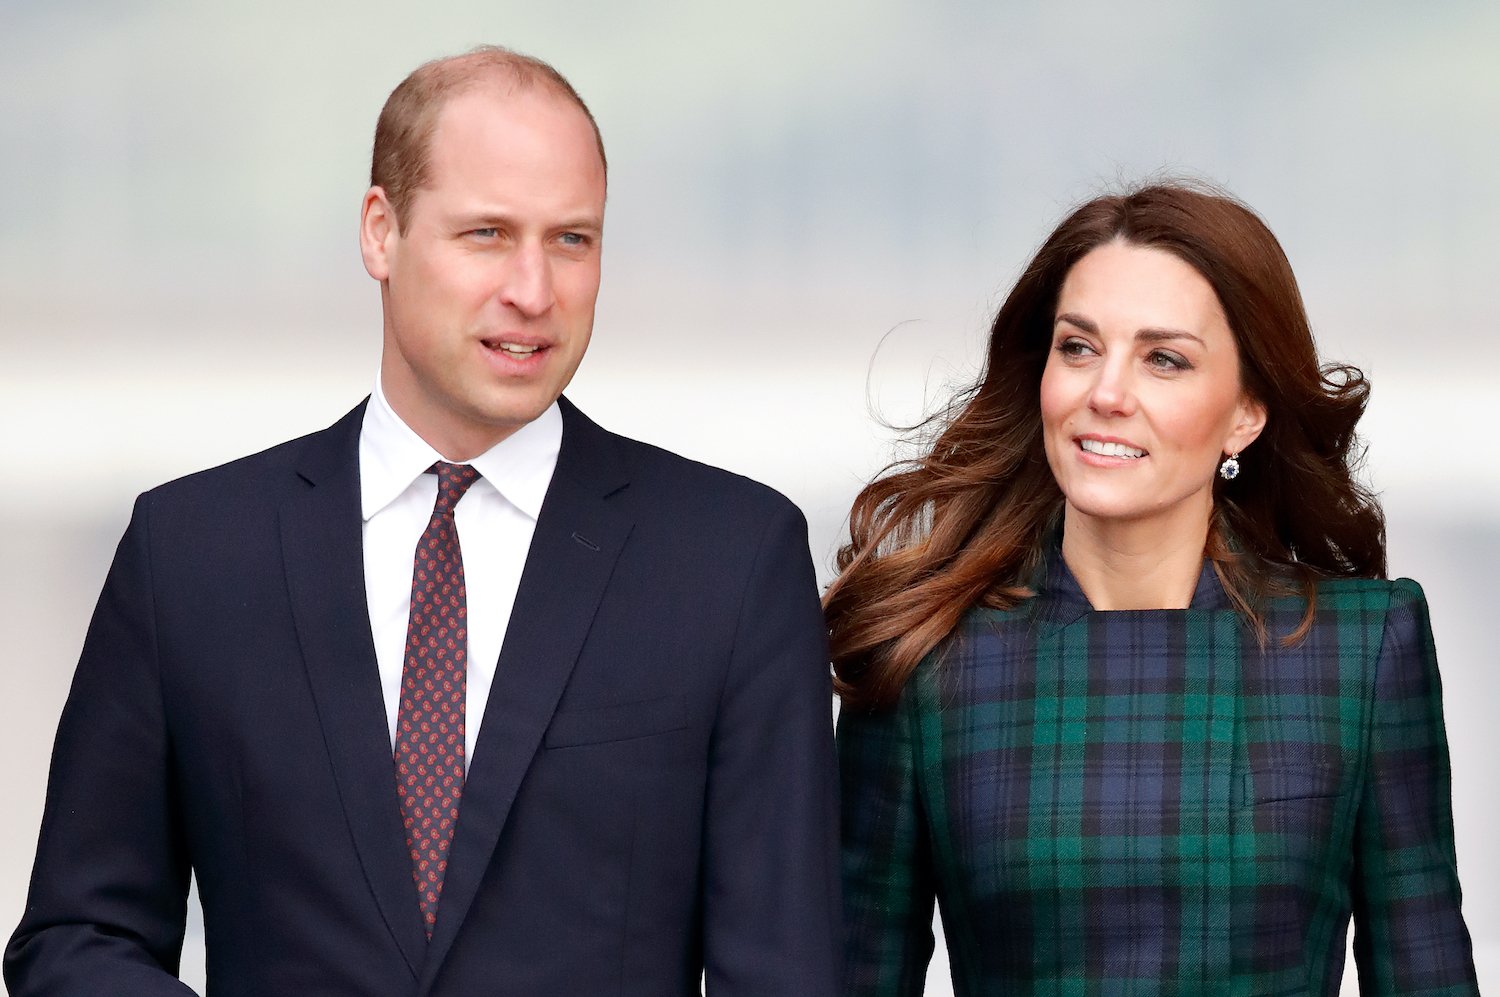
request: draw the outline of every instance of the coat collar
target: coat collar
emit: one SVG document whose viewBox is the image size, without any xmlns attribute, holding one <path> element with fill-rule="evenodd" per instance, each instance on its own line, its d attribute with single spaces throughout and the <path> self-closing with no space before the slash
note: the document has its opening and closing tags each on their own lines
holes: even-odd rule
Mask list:
<svg viewBox="0 0 1500 997">
<path fill-rule="evenodd" d="M 1042 562 L 1034 575 L 1030 586 L 1036 594 L 1032 601 L 1032 613 L 1038 621 L 1059 628 L 1069 625 L 1091 612 L 1096 612 L 1063 558 L 1061 550 L 1061 536 L 1059 531 L 1049 543 Z M 1212 611 L 1230 609 L 1233 605 L 1210 560 L 1205 557 L 1187 611 Z M 1173 610 L 1158 610 L 1165 613 Z"/>
</svg>

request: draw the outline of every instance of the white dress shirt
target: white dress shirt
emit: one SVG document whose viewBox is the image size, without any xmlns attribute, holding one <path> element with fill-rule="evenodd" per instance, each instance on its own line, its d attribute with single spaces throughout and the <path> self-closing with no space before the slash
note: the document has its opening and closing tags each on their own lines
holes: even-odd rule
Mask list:
<svg viewBox="0 0 1500 997">
<path fill-rule="evenodd" d="M 465 760 L 471 759 L 539 512 L 556 465 L 562 437 L 562 416 L 555 401 L 542 415 L 470 462 L 481 476 L 457 503 L 454 512 L 465 573 L 468 627 L 468 661 L 465 716 Z M 415 548 L 430 519 L 437 496 L 437 477 L 424 472 L 443 457 L 404 423 L 385 399 L 378 377 L 363 419 L 359 447 L 366 597 L 393 752 L 406 639 Z"/>
</svg>

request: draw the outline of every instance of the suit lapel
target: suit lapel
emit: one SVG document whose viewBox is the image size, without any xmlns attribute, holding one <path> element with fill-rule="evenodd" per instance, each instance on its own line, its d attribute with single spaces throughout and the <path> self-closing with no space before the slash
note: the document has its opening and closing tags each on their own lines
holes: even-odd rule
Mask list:
<svg viewBox="0 0 1500 997">
<path fill-rule="evenodd" d="M 358 465 L 358 441 L 364 408 L 363 404 L 330 429 L 311 438 L 298 472 L 310 487 L 282 505 L 281 534 L 284 562 L 298 637 L 348 827 L 369 885 L 387 926 L 414 974 L 422 964 L 426 949 L 397 799 L 391 749 L 365 595 Z"/>
<path fill-rule="evenodd" d="M 625 470 L 611 438 L 563 399 L 564 432 L 558 463 L 536 526 L 465 785 L 436 923 L 419 992 L 428 993 L 475 897 L 513 803 L 571 673 L 617 559 L 631 530 L 631 520 L 607 499 L 626 484 Z"/>
</svg>

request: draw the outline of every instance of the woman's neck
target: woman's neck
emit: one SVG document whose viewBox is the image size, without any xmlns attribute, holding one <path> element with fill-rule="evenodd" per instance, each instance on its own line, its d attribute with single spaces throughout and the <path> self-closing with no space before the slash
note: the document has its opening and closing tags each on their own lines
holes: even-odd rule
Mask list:
<svg viewBox="0 0 1500 997">
<path fill-rule="evenodd" d="M 1208 529 L 1208 517 L 1185 528 L 1179 523 L 1166 530 L 1161 522 L 1098 519 L 1065 507 L 1062 557 L 1094 610 L 1184 609 L 1189 606 L 1201 572 Z"/>
</svg>

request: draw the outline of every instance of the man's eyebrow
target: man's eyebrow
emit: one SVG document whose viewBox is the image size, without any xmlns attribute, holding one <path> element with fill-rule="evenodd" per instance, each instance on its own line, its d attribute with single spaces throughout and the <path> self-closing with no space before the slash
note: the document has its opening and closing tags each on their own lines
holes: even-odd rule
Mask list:
<svg viewBox="0 0 1500 997">
<path fill-rule="evenodd" d="M 554 228 L 561 229 L 580 229 L 598 232 L 602 230 L 602 220 L 594 217 L 580 216 L 580 217 L 558 223 Z"/>
<path fill-rule="evenodd" d="M 514 216 L 500 212 L 483 211 L 459 216 L 459 224 L 468 227 L 508 227 L 516 224 L 517 220 Z M 602 231 L 602 219 L 590 216 L 579 216 L 567 219 L 548 227 L 560 230 L 572 230 L 579 229 L 597 232 Z"/>
</svg>

